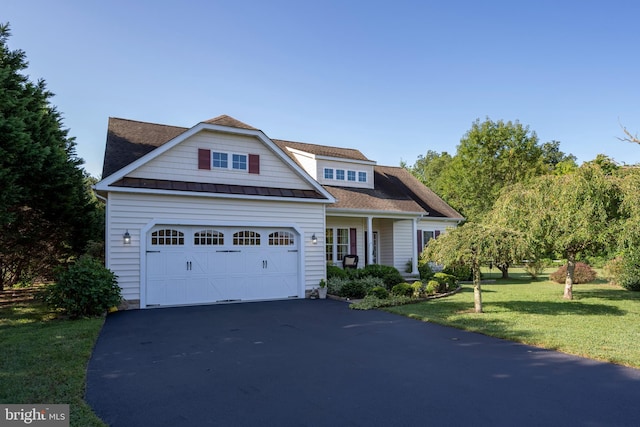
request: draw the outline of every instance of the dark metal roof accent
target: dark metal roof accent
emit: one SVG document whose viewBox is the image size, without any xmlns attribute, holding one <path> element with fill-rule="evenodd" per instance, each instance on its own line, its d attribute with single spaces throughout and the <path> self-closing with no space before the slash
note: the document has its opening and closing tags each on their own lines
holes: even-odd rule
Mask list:
<svg viewBox="0 0 640 427">
<path fill-rule="evenodd" d="M 316 190 L 307 190 L 265 187 L 235 185 L 178 181 L 140 178 L 125 177 L 111 184 L 115 187 L 133 188 L 156 189 L 217 194 L 225 194 L 272 197 L 292 198 L 315 199 L 322 200 L 326 198 Z"/>
</svg>

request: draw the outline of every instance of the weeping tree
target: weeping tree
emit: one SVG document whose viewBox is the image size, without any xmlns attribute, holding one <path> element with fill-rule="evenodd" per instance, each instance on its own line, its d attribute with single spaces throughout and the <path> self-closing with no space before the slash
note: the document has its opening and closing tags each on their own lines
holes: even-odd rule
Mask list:
<svg viewBox="0 0 640 427">
<path fill-rule="evenodd" d="M 481 279 L 480 268 L 482 262 L 490 260 L 521 260 L 527 258 L 529 254 L 529 243 L 525 238 L 523 234 L 505 227 L 469 222 L 442 235 L 437 239 L 431 241 L 427 247 L 425 257 L 430 260 L 446 266 L 461 264 L 471 267 L 473 272 L 474 302 L 475 312 L 482 313 Z"/>
<path fill-rule="evenodd" d="M 535 255 L 539 257 L 553 253 L 563 254 L 567 261 L 567 271 L 563 297 L 568 300 L 573 298 L 573 280 L 577 255 L 597 255 L 606 251 L 617 238 L 617 233 L 621 224 L 620 211 L 622 199 L 618 183 L 618 178 L 609 174 L 595 163 L 586 163 L 574 173 L 560 176 L 541 176 L 525 184 L 516 184 L 504 190 L 489 216 L 490 220 L 497 225 L 511 227 L 527 235 Z"/>
</svg>

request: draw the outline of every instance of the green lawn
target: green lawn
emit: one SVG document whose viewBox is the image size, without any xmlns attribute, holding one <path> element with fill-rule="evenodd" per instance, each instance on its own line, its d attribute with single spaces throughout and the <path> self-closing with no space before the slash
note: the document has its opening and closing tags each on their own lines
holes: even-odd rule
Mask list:
<svg viewBox="0 0 640 427">
<path fill-rule="evenodd" d="M 640 292 L 630 292 L 599 279 L 598 283 L 574 285 L 574 299 L 570 301 L 562 299 L 563 285 L 548 281 L 546 277 L 533 281 L 520 271 L 515 270 L 511 279 L 482 284 L 483 313 L 473 313 L 473 289 L 471 284 L 464 284 L 461 292 L 450 297 L 402 306 L 389 308 L 388 311 L 427 321 L 568 353 L 640 368 Z M 492 278 L 499 277 L 494 269 Z"/>
<path fill-rule="evenodd" d="M 32 404 L 39 403 L 62 404 L 70 404 L 70 426 L 105 426 L 83 399 L 87 364 L 104 319 L 100 318 L 75 320 L 60 319 L 41 304 L 26 301 L 8 305 L 6 298 L 0 309 L 0 398 L 1 403 Z"/>
</svg>

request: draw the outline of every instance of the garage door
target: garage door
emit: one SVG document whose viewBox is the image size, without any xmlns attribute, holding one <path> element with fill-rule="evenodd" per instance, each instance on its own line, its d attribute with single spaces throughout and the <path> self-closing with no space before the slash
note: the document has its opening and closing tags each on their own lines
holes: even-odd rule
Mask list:
<svg viewBox="0 0 640 427">
<path fill-rule="evenodd" d="M 251 301 L 297 297 L 299 280 L 299 235 L 292 229 L 278 229 L 247 227 L 196 227 L 156 226 L 147 234 L 146 306 L 182 305 L 237 301 Z"/>
</svg>

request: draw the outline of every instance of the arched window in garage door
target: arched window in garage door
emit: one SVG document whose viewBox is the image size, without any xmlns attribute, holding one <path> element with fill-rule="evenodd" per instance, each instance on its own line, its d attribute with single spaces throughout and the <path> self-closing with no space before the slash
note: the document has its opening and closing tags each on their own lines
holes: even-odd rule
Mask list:
<svg viewBox="0 0 640 427">
<path fill-rule="evenodd" d="M 214 245 L 224 245 L 224 235 L 222 232 L 212 229 L 204 229 L 194 233 L 194 245 L 205 245 L 209 246 Z"/>
<path fill-rule="evenodd" d="M 151 245 L 167 246 L 171 245 L 172 246 L 184 245 L 184 233 L 181 231 L 173 229 L 160 229 L 152 232 L 151 237 Z"/>
<path fill-rule="evenodd" d="M 260 234 L 254 231 L 247 230 L 243 230 L 233 234 L 233 245 L 246 246 L 260 246 Z"/>
<path fill-rule="evenodd" d="M 290 232 L 286 231 L 278 231 L 269 234 L 269 246 L 288 246 L 295 245 L 295 241 L 294 234 Z"/>
</svg>

